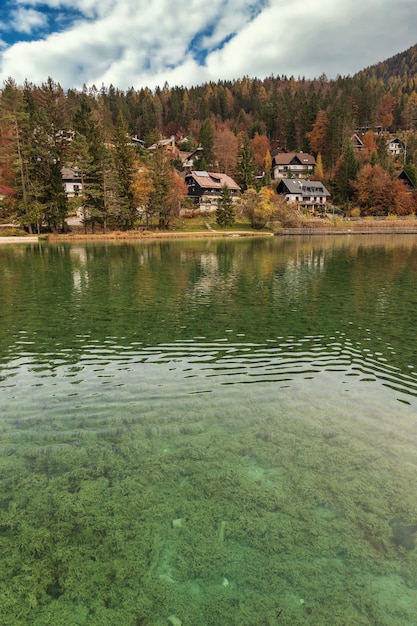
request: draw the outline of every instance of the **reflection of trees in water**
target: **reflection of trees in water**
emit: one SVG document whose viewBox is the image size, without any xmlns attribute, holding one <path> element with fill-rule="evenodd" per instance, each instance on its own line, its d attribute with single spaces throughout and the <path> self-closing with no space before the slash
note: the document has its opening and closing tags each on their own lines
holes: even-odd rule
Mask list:
<svg viewBox="0 0 417 626">
<path fill-rule="evenodd" d="M 415 289 L 417 269 L 417 245 L 413 236 L 347 236 L 334 237 L 305 237 L 235 240 L 160 241 L 141 244 L 104 244 L 10 247 L 1 250 L 0 283 L 2 327 L 0 345 L 3 355 L 17 354 L 22 351 L 21 336 L 30 337 L 30 350 L 39 355 L 62 354 L 64 359 L 77 359 L 88 341 L 104 342 L 111 337 L 122 346 L 140 342 L 146 346 L 203 336 L 209 341 L 225 336 L 225 331 L 237 333 L 248 342 L 262 342 L 288 336 L 298 339 L 308 336 L 330 338 L 337 333 L 360 348 L 380 353 L 400 368 L 409 370 L 415 356 L 415 344 L 410 332 L 415 304 Z"/>
</svg>

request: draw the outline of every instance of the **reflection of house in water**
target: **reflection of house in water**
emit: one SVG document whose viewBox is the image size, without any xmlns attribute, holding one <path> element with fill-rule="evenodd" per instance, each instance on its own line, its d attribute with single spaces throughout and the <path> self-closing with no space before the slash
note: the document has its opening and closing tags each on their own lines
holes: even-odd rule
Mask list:
<svg viewBox="0 0 417 626">
<path fill-rule="evenodd" d="M 283 298 L 283 287 L 285 296 L 289 303 L 296 301 L 301 297 L 305 298 L 307 293 L 311 287 L 311 280 L 320 273 L 324 271 L 327 256 L 324 250 L 320 249 L 308 249 L 308 252 L 303 250 L 298 251 L 286 264 L 284 273 L 279 278 L 274 280 L 274 291 L 279 293 L 279 298 Z"/>
<path fill-rule="evenodd" d="M 229 289 L 235 285 L 238 275 L 238 271 L 233 261 L 230 269 L 227 273 L 223 272 L 219 264 L 219 258 L 217 252 L 204 252 L 199 255 L 199 262 L 201 271 L 199 276 L 193 285 L 193 294 L 198 295 L 208 294 L 215 290 L 220 290 Z"/>
<path fill-rule="evenodd" d="M 87 268 L 87 248 L 80 246 L 70 246 L 70 254 L 72 262 L 72 272 L 74 291 L 81 292 L 87 288 L 89 284 L 89 276 Z"/>
</svg>

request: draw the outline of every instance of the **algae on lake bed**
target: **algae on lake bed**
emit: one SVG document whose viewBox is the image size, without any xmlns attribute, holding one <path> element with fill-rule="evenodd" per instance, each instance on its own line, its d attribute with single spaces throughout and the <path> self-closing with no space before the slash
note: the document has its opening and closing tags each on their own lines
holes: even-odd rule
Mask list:
<svg viewBox="0 0 417 626">
<path fill-rule="evenodd" d="M 412 583 L 417 573 L 414 555 L 393 542 L 389 522 L 394 511 L 408 521 L 415 512 L 416 490 L 413 480 L 416 453 L 407 447 L 408 432 L 391 434 L 389 443 L 382 428 L 375 428 L 372 399 L 362 405 L 360 420 L 349 415 L 357 397 L 333 405 L 326 380 L 297 390 L 296 407 L 287 391 L 278 392 L 267 384 L 257 402 L 244 384 L 206 394 L 196 394 L 164 403 L 158 410 L 138 404 L 128 412 L 113 404 L 101 413 L 102 429 L 87 430 L 88 419 L 79 409 L 72 419 L 54 421 L 43 434 L 29 421 L 4 420 L 1 466 L 2 591 L 1 622 L 13 624 L 47 624 L 52 615 L 57 624 L 110 624 L 118 619 L 124 624 L 165 624 L 168 616 L 174 614 L 185 624 L 274 624 L 279 613 L 281 623 L 309 624 L 312 615 L 319 624 L 377 623 L 392 624 L 411 623 L 417 608 L 417 591 Z M 404 601 L 387 601 L 391 580 Z M 405 422 L 409 408 L 398 403 L 397 417 Z M 400 460 L 406 451 L 409 466 Z M 307 410 L 307 398 L 314 400 Z"/>
</svg>

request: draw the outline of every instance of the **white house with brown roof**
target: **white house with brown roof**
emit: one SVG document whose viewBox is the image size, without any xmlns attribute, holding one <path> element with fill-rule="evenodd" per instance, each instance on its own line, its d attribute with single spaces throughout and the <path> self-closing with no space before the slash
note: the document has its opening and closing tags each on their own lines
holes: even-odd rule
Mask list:
<svg viewBox="0 0 417 626">
<path fill-rule="evenodd" d="M 65 192 L 68 198 L 74 197 L 80 195 L 82 190 L 81 178 L 79 170 L 76 168 L 72 168 L 64 166 L 61 171 L 62 175 L 62 180 Z"/>
<path fill-rule="evenodd" d="M 280 152 L 273 156 L 272 162 L 273 178 L 275 179 L 286 178 L 290 176 L 297 178 L 307 178 L 312 174 L 313 174 L 316 163 L 314 156 L 307 153 L 297 152 Z"/>
<path fill-rule="evenodd" d="M 218 199 L 220 197 L 222 188 L 226 186 L 230 189 L 233 199 L 236 201 L 240 193 L 240 187 L 231 177 L 223 173 L 218 173 L 192 170 L 185 174 L 185 182 L 188 187 L 188 196 L 192 198 L 195 204 L 203 205 L 207 208 L 216 208 Z"/>
</svg>

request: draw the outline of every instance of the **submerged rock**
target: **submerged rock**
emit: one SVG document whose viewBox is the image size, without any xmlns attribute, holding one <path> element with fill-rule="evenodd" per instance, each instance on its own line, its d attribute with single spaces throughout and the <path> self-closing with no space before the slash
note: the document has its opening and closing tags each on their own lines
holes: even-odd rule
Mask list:
<svg viewBox="0 0 417 626">
<path fill-rule="evenodd" d="M 413 535 L 417 532 L 417 525 L 407 526 L 403 525 L 399 520 L 394 519 L 388 524 L 390 524 L 395 542 L 400 545 L 411 551 L 415 548 L 415 539 Z"/>
</svg>

